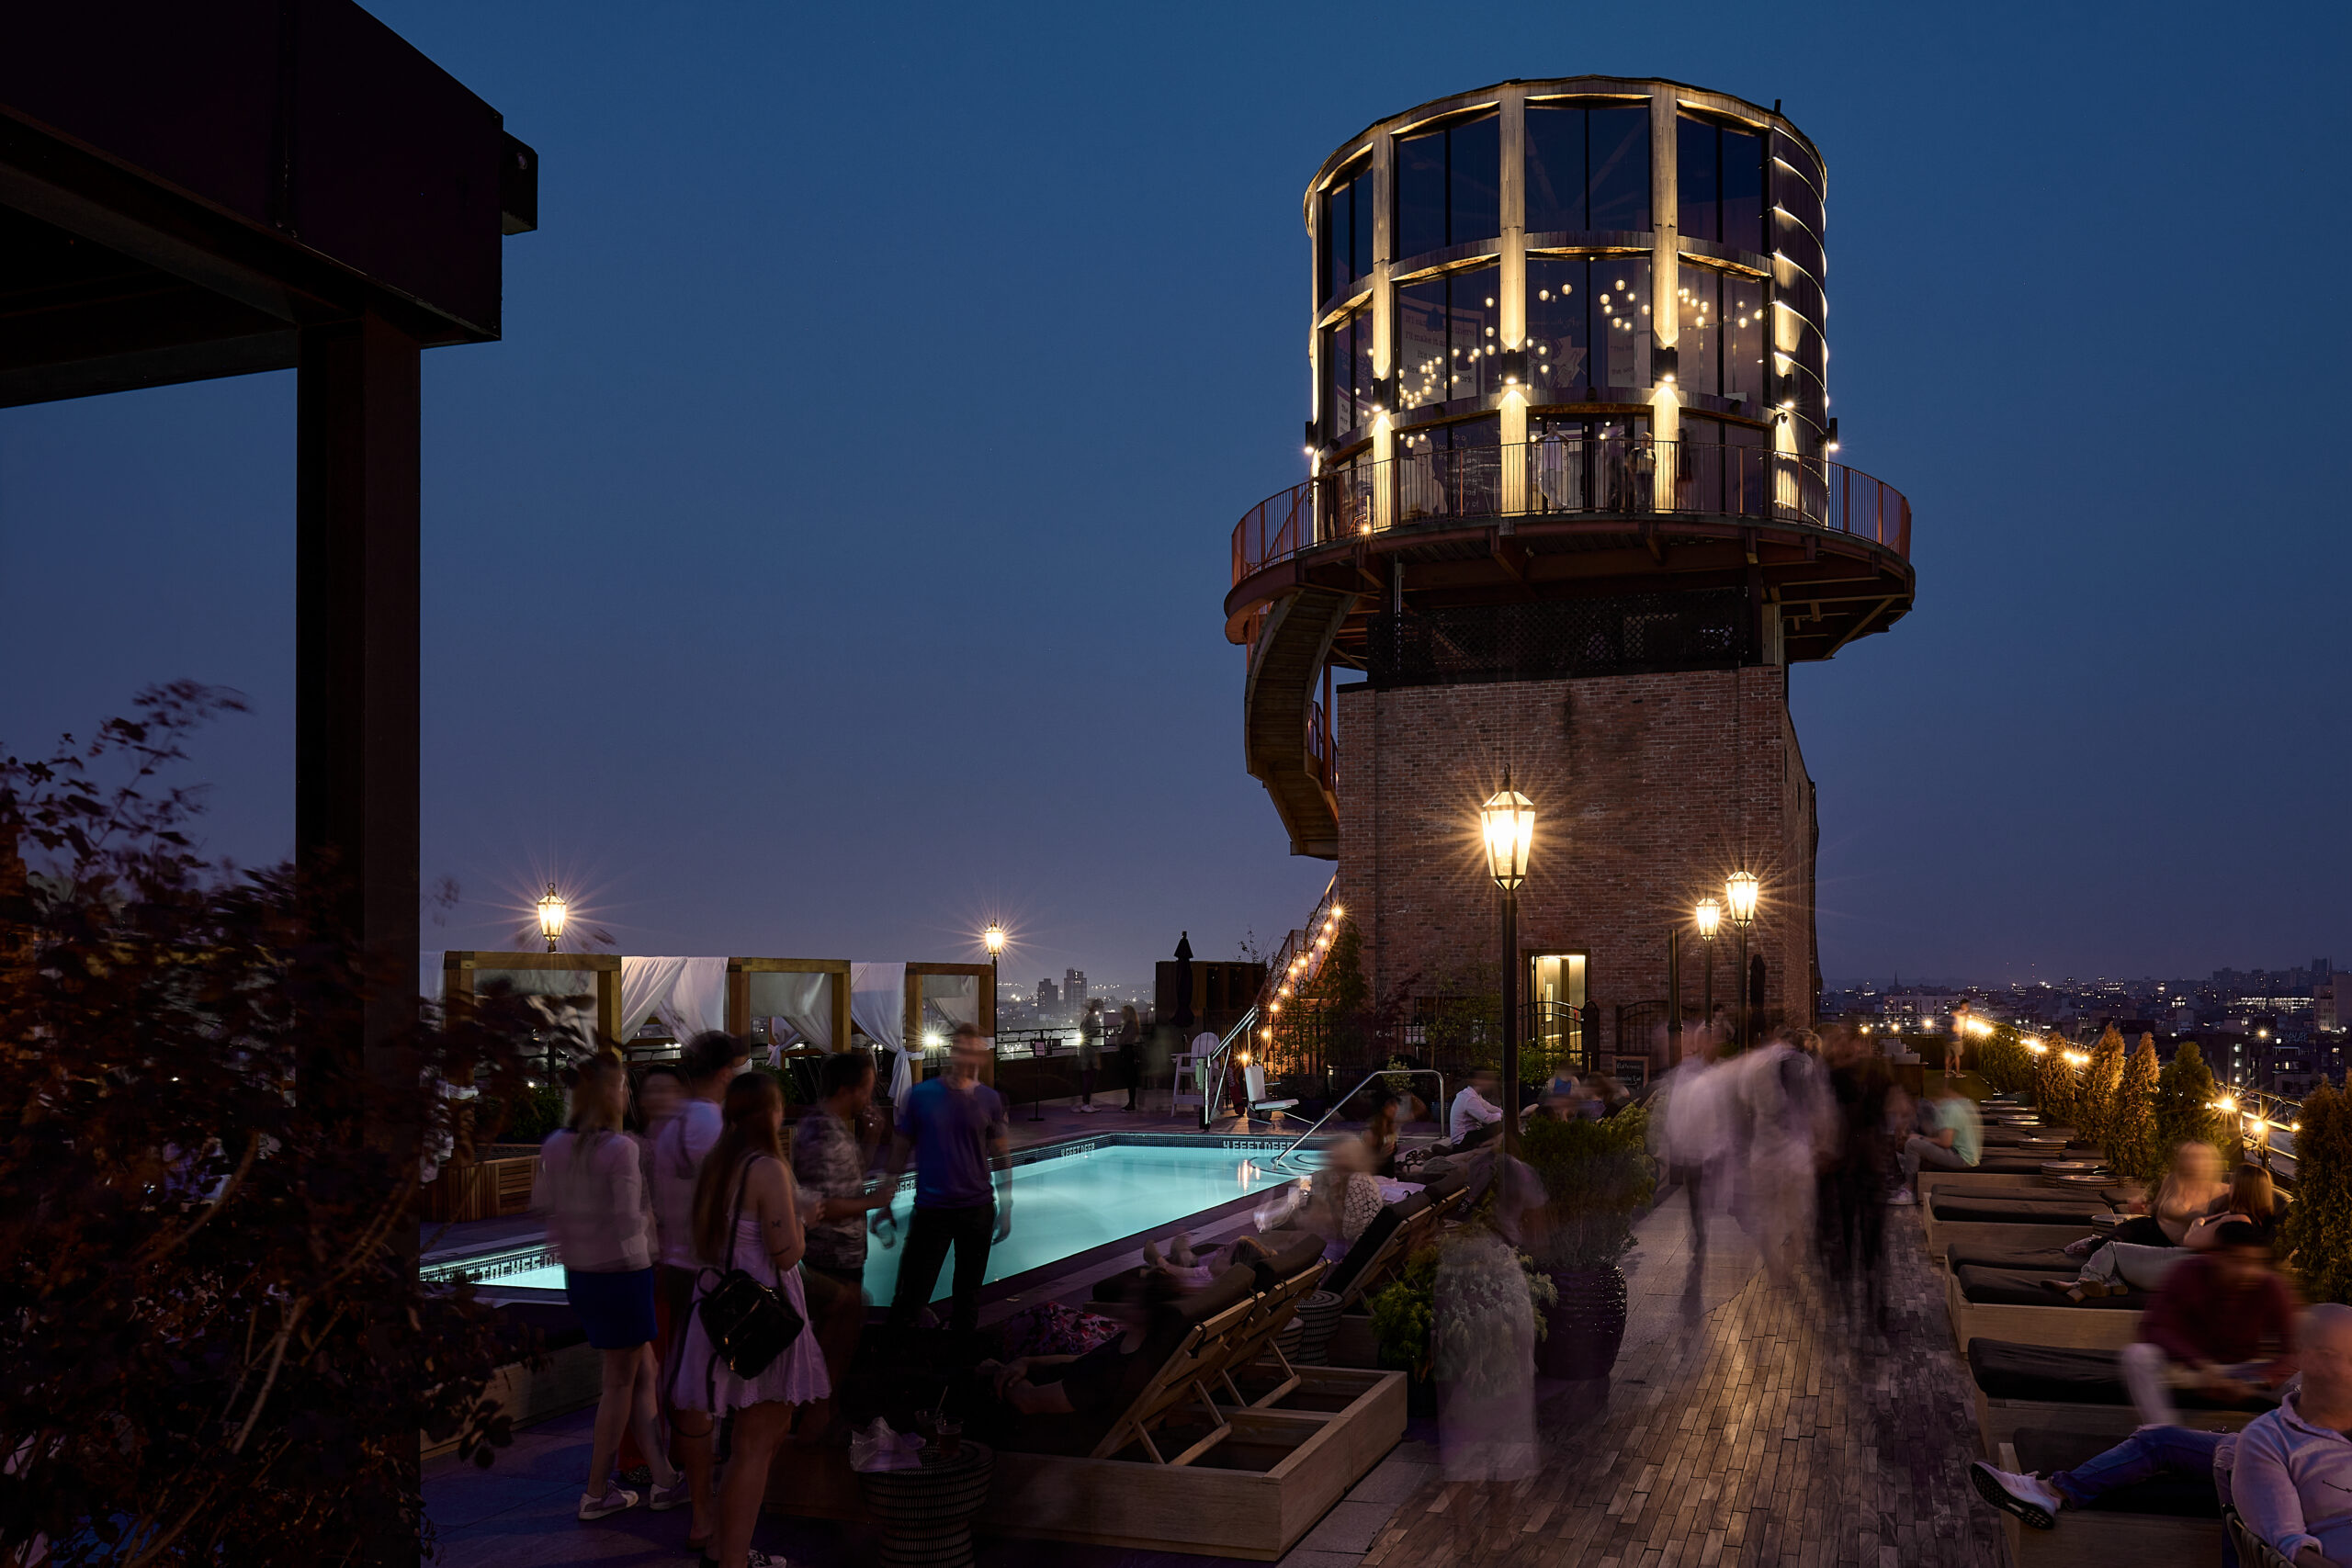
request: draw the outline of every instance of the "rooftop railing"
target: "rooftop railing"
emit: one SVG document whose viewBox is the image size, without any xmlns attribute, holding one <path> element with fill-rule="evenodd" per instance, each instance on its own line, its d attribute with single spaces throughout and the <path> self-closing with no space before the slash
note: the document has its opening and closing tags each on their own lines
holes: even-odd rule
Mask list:
<svg viewBox="0 0 2352 1568">
<path fill-rule="evenodd" d="M 1588 440 L 1561 439 L 1422 454 L 1343 466 L 1276 493 L 1244 515 L 1233 533 L 1233 582 L 1314 547 L 1434 521 L 1602 514 L 1733 518 L 1804 525 L 1869 540 L 1908 559 L 1910 505 L 1901 491 L 1846 465 L 1762 449 L 1623 437 Z"/>
</svg>

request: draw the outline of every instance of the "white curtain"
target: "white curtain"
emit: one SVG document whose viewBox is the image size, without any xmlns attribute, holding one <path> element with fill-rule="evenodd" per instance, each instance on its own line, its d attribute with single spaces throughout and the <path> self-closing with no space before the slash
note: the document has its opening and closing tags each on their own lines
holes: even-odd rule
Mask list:
<svg viewBox="0 0 2352 1568">
<path fill-rule="evenodd" d="M 911 1084 L 911 1068 L 904 1041 L 905 963 L 853 964 L 851 1009 L 854 1025 L 896 1058 L 890 1068 L 891 1099 L 899 1102 Z"/>
<path fill-rule="evenodd" d="M 832 988 L 837 977 L 822 972 L 788 972 L 752 971 L 748 976 L 751 1011 L 755 1015 L 777 1019 L 789 1032 L 791 1038 L 827 1051 L 836 1048 L 832 1036 Z"/>
<path fill-rule="evenodd" d="M 724 957 L 622 957 L 620 1038 L 624 1043 L 633 1037 L 648 1020 L 659 1017 L 682 1043 L 705 1031 L 725 1028 L 726 961 Z"/>
</svg>

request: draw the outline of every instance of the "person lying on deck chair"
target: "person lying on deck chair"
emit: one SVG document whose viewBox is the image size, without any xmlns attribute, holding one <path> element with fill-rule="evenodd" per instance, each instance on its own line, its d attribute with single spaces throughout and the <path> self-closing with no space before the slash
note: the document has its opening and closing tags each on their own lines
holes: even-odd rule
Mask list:
<svg viewBox="0 0 2352 1568">
<path fill-rule="evenodd" d="M 1102 1282 L 1092 1306 L 1121 1323 L 1123 1333 L 1080 1356 L 1024 1357 L 1005 1364 L 987 1359 L 947 1403 L 965 1415 L 967 1429 L 980 1439 L 1018 1451 L 1084 1454 L 1099 1438 L 1099 1430 L 1131 1404 L 1166 1362 L 1184 1327 L 1173 1308 L 1182 1288 L 1163 1270 L 1141 1270 Z"/>
<path fill-rule="evenodd" d="M 2144 1427 L 2086 1464 L 2050 1476 L 2006 1472 L 1981 1461 L 1972 1464 L 1972 1479 L 1984 1500 L 2039 1529 L 2055 1529 L 2061 1511 L 2088 1507 L 2100 1495 L 2165 1472 L 2214 1475 L 2219 1492 L 2235 1505 L 2247 1527 L 2301 1568 L 2352 1562 L 2352 1513 L 2344 1504 L 2352 1485 L 2352 1308 L 2328 1303 L 2310 1309 L 2301 1323 L 2302 1369 L 2277 1408 L 2257 1417 L 2239 1434 L 2196 1431 L 2175 1426 Z"/>
<path fill-rule="evenodd" d="M 2142 1318 L 2139 1341 L 2123 1348 L 2120 1358 L 2123 1379 L 2143 1423 L 2176 1425 L 2172 1389 L 2193 1386 L 2218 1401 L 2242 1403 L 2282 1383 L 2294 1369 L 2294 1299 L 2286 1282 L 2271 1269 L 2269 1249 L 2254 1225 L 2239 1220 L 2221 1226 L 2213 1249 L 2193 1255 L 2170 1269 Z"/>
<path fill-rule="evenodd" d="M 2075 1280 L 2049 1277 L 2042 1283 L 2075 1301 L 2160 1287 L 2170 1269 L 2192 1252 L 2209 1250 L 2216 1244 L 2222 1228 L 2233 1221 L 2245 1221 L 2267 1245 L 2275 1241 L 2280 1217 L 2274 1183 L 2268 1172 L 2248 1162 L 2240 1166 L 2229 1190 L 2213 1202 L 2209 1215 L 2188 1227 L 2181 1246 L 2157 1246 L 2087 1238 L 2080 1250 L 2088 1253 Z M 2079 1255 L 2074 1246 L 2067 1252 Z"/>
<path fill-rule="evenodd" d="M 1189 1231 L 1178 1231 L 1164 1250 L 1157 1243 L 1147 1241 L 1142 1250 L 1146 1269 L 1166 1274 L 1185 1292 L 1204 1289 L 1212 1281 L 1218 1269 L 1238 1263 L 1271 1261 L 1275 1249 L 1256 1235 L 1238 1236 L 1221 1255 L 1214 1249 L 1205 1255 L 1194 1250 Z"/>
</svg>

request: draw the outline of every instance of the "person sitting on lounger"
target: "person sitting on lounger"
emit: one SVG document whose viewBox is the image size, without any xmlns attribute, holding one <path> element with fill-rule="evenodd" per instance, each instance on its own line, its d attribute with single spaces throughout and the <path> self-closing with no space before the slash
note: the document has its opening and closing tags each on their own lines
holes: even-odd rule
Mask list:
<svg viewBox="0 0 2352 1568">
<path fill-rule="evenodd" d="M 1973 1170 L 1983 1156 L 1981 1122 L 1974 1103 L 1956 1091 L 1947 1090 L 1922 1108 L 1922 1122 L 1932 1124 L 1932 1132 L 1915 1133 L 1905 1139 L 1901 1155 L 1902 1186 L 1894 1196 L 1896 1202 L 1917 1202 L 1917 1179 L 1922 1168 L 1941 1170 Z"/>
<path fill-rule="evenodd" d="M 1199 1254 L 1193 1248 L 1189 1232 L 1177 1231 L 1164 1252 L 1156 1243 L 1147 1241 L 1143 1249 L 1146 1269 L 1166 1274 L 1185 1292 L 1205 1289 L 1220 1268 L 1238 1263 L 1270 1261 L 1275 1251 L 1256 1235 L 1244 1235 L 1232 1242 L 1220 1261 L 1217 1253 Z"/>
<path fill-rule="evenodd" d="M 2278 1219 L 2275 1190 L 2269 1173 L 2254 1165 L 2242 1163 L 2229 1190 L 2211 1205 L 2212 1213 L 2187 1229 L 2182 1246 L 2152 1246 L 2120 1240 L 2097 1245 L 2088 1254 L 2076 1280 L 2046 1279 L 2043 1284 L 2075 1300 L 2159 1288 L 2168 1271 L 2192 1251 L 2211 1250 L 2223 1227 L 2235 1221 L 2250 1224 L 2266 1246 L 2274 1241 Z"/>
<path fill-rule="evenodd" d="M 2120 1224 L 2109 1239 L 2131 1244 L 2154 1247 L 2181 1246 L 2191 1227 L 2212 1213 L 2214 1203 L 2226 1197 L 2230 1190 L 2222 1179 L 2222 1159 L 2211 1145 L 2193 1140 L 2177 1145 L 2166 1172 L 2154 1190 L 2131 1206 L 2135 1217 Z"/>
<path fill-rule="evenodd" d="M 2048 1475 L 2006 1472 L 1981 1461 L 1972 1464 L 1972 1481 L 1985 1501 L 2038 1529 L 2054 1529 L 2061 1511 L 2086 1508 L 2104 1493 L 2166 1472 L 2229 1476 L 2228 1493 L 2247 1527 L 2298 1565 L 2352 1562 L 2352 1515 L 2342 1503 L 2352 1485 L 2352 1308 L 2329 1303 L 2311 1308 L 2301 1322 L 2302 1371 L 2276 1409 L 2259 1416 L 2239 1434 L 2197 1431 L 2175 1426 L 2145 1426 L 2106 1452 L 2071 1470 Z"/>
<path fill-rule="evenodd" d="M 2168 1272 L 2143 1316 L 2139 1340 L 2121 1351 L 2121 1373 L 2143 1422 L 2165 1426 L 2177 1422 L 2170 1392 L 2190 1386 L 2222 1403 L 2245 1403 L 2283 1382 L 2294 1369 L 2293 1298 L 2285 1281 L 2270 1267 L 2270 1250 L 2253 1225 L 2236 1220 L 2221 1227 L 2212 1249 L 2187 1257 Z"/>
<path fill-rule="evenodd" d="M 1466 1148 L 1490 1135 L 1499 1127 L 1504 1112 L 1494 1101 L 1499 1095 L 1498 1076 L 1492 1067 L 1474 1067 L 1469 1083 L 1459 1091 L 1451 1105 L 1448 1121 L 1448 1139 L 1458 1148 Z"/>
<path fill-rule="evenodd" d="M 1165 1271 L 1147 1269 L 1104 1280 L 1092 1305 L 1122 1324 L 1122 1333 L 1082 1355 L 1023 1357 L 1008 1363 L 986 1360 L 952 1404 L 967 1411 L 967 1428 L 986 1440 L 1016 1451 L 1086 1454 L 1099 1439 L 1103 1427 L 1131 1405 L 1168 1359 L 1185 1326 L 1173 1308 L 1182 1291 Z"/>
</svg>

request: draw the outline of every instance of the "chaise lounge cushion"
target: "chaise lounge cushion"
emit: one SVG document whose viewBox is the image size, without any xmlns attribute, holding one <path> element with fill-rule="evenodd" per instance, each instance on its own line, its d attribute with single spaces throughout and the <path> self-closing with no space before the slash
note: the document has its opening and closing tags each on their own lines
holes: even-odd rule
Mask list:
<svg viewBox="0 0 2352 1568">
<path fill-rule="evenodd" d="M 1931 1196 L 1932 1213 L 1938 1223 L 2033 1224 L 2074 1226 L 2086 1235 L 2091 1228 L 2095 1218 L 2110 1213 L 2105 1203 L 2053 1192 L 2050 1198 L 1959 1193 L 1941 1189 Z"/>
<path fill-rule="evenodd" d="M 2041 1249 L 2024 1249 L 1995 1244 L 1957 1242 L 1946 1247 L 1947 1267 L 1956 1269 L 1964 1264 L 2016 1271 L 2075 1275 L 2080 1271 L 2081 1260 L 2068 1256 L 2058 1246 Z"/>
<path fill-rule="evenodd" d="M 2093 1501 L 2086 1511 L 2151 1515 L 2174 1517 L 2220 1519 L 2222 1507 L 2210 1469 L 2197 1472 L 2165 1472 L 2144 1481 L 2109 1490 Z M 2106 1436 L 2027 1427 L 2017 1430 L 2012 1440 L 2021 1470 L 2046 1474 L 2081 1465 L 2114 1445 L 2117 1438 Z"/>
<path fill-rule="evenodd" d="M 1977 1386 L 1987 1398 L 2109 1406 L 2129 1405 L 2132 1400 L 2120 1375 L 2119 1352 L 2112 1350 L 2059 1348 L 1977 1337 L 1968 1343 L 1968 1360 Z M 2222 1404 L 2196 1389 L 2174 1390 L 2173 1399 L 2180 1408 L 2205 1410 L 2250 1407 Z M 2277 1403 L 2266 1395 L 2259 1406 L 2267 1409 Z"/>
<path fill-rule="evenodd" d="M 2077 1303 L 2043 1284 L 2054 1276 L 2045 1272 L 1996 1269 L 1976 1265 L 1962 1265 L 1952 1272 L 1963 1298 L 1972 1304 L 2054 1307 L 2075 1310 L 2113 1310 L 2134 1311 L 2144 1309 L 2150 1298 L 2148 1292 L 2139 1292 L 2086 1299 Z"/>
</svg>

